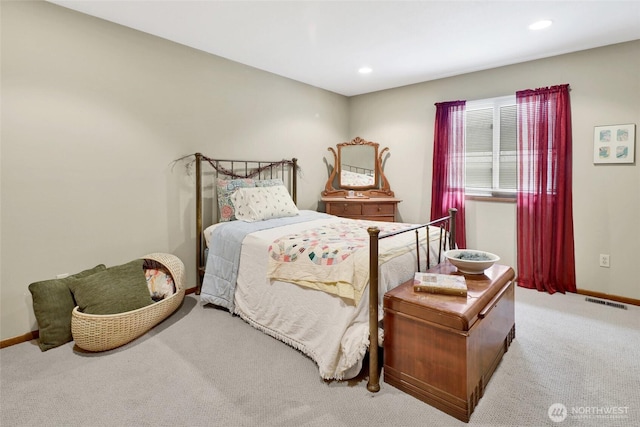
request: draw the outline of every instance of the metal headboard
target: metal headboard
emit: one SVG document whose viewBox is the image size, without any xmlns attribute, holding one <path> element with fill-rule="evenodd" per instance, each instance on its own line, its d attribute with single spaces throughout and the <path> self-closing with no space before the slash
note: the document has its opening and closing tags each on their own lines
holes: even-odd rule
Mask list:
<svg viewBox="0 0 640 427">
<path fill-rule="evenodd" d="M 196 293 L 199 295 L 204 275 L 206 262 L 205 255 L 204 218 L 203 187 L 204 189 L 203 177 L 210 176 L 214 183 L 218 178 L 235 179 L 252 178 L 258 180 L 280 178 L 288 189 L 293 201 L 297 204 L 297 177 L 298 167 L 296 158 L 275 161 L 253 160 L 237 160 L 215 159 L 195 152 L 196 196 L 196 252 L 197 274 L 198 279 Z M 215 205 L 215 209 L 212 208 L 211 223 L 218 222 L 219 215 L 217 202 L 216 185 L 212 186 L 212 199 Z"/>
</svg>

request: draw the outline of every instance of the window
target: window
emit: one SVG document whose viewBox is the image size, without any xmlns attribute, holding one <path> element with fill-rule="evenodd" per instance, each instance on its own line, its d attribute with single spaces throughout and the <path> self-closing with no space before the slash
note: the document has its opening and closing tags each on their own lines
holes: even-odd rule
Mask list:
<svg viewBox="0 0 640 427">
<path fill-rule="evenodd" d="M 517 187 L 516 162 L 517 137 L 516 130 L 516 101 L 515 96 L 501 97 L 475 101 L 467 101 L 466 106 L 465 145 L 465 193 L 469 195 L 488 196 L 515 196 Z"/>
</svg>

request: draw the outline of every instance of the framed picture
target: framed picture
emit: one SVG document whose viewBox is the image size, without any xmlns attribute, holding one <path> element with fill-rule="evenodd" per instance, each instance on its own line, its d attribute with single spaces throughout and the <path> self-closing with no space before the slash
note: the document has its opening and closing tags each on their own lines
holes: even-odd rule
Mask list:
<svg viewBox="0 0 640 427">
<path fill-rule="evenodd" d="M 626 164 L 635 162 L 635 124 L 624 124 L 620 125 L 598 126 L 594 127 L 594 164 Z"/>
</svg>

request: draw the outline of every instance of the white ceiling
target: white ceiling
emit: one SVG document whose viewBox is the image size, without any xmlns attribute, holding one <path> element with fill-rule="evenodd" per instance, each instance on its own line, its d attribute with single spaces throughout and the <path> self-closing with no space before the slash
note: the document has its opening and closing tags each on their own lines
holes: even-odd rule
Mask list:
<svg viewBox="0 0 640 427">
<path fill-rule="evenodd" d="M 82 1 L 52 0 L 51 2 L 263 70 L 341 94 L 350 96 L 607 45 L 640 39 L 640 0 L 614 1 L 454 1 L 188 1 L 184 0 L 162 1 L 104 0 Z M 528 24 L 541 19 L 550 19 L 554 23 L 550 28 L 535 32 L 528 29 Z M 362 75 L 356 71 L 363 66 L 372 67 L 373 73 Z"/>
</svg>

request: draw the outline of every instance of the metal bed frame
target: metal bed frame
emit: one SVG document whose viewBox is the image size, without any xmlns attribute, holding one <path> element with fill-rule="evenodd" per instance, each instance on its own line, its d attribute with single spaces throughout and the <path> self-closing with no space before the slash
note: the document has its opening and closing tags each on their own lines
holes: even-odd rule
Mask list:
<svg viewBox="0 0 640 427">
<path fill-rule="evenodd" d="M 230 160 L 215 159 L 207 157 L 200 153 L 195 153 L 196 187 L 196 254 L 198 281 L 196 294 L 200 294 L 201 287 L 205 272 L 206 262 L 204 247 L 203 208 L 203 163 L 209 164 L 212 168 L 214 177 L 267 179 L 280 178 L 288 188 L 294 202 L 297 203 L 297 174 L 298 170 L 297 159 L 274 161 Z M 391 233 L 380 235 L 380 230 L 376 227 L 367 228 L 370 237 L 369 282 L 369 332 L 370 336 L 369 355 L 369 376 L 367 388 L 370 392 L 376 392 L 380 390 L 379 352 L 378 331 L 378 301 L 379 297 L 378 256 L 378 249 L 379 241 L 402 233 L 415 231 L 416 237 L 416 248 L 419 244 L 418 231 L 422 228 L 426 228 L 428 241 L 428 226 L 435 226 L 440 227 L 440 250 L 438 254 L 438 262 L 442 262 L 442 251 L 455 246 L 455 221 L 456 209 L 450 209 L 448 216 L 407 229 Z M 418 270 L 420 265 L 419 252 L 418 253 Z M 429 256 L 427 256 L 427 268 L 429 268 Z"/>
</svg>

